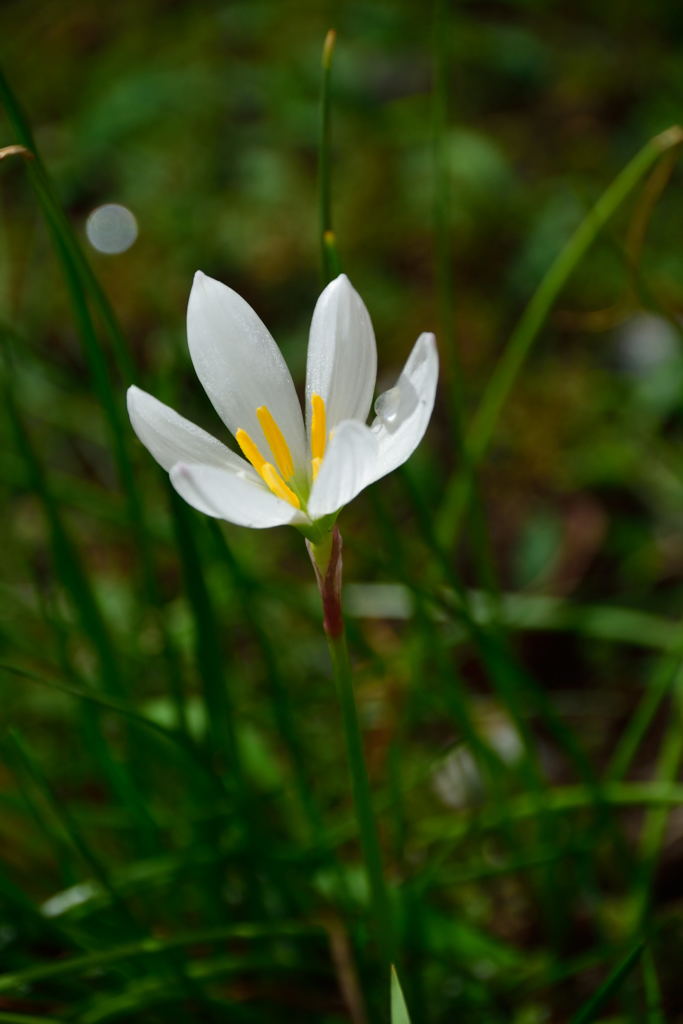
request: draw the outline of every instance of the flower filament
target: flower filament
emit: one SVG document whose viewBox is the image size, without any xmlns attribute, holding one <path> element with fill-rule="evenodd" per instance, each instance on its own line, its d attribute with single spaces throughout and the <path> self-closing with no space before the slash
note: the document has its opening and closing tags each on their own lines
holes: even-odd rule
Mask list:
<svg viewBox="0 0 683 1024">
<path fill-rule="evenodd" d="M 257 471 L 271 491 L 278 497 L 286 501 L 297 509 L 301 507 L 301 503 L 297 495 L 287 484 L 274 465 L 266 460 L 257 445 L 246 431 L 241 428 L 234 435 L 244 455 Z M 293 475 L 293 462 L 289 448 L 280 430 L 267 407 L 262 406 L 257 409 L 257 416 L 280 471 L 287 474 L 287 480 Z"/>
<path fill-rule="evenodd" d="M 261 406 L 256 409 L 256 415 L 273 457 L 275 465 L 265 458 L 258 446 L 244 429 L 240 428 L 236 431 L 235 437 L 244 455 L 264 481 L 273 494 L 297 508 L 301 509 L 301 498 L 289 484 L 294 477 L 295 469 L 290 449 L 285 438 L 267 406 Z M 316 478 L 324 456 L 327 438 L 325 402 L 319 395 L 315 394 L 311 397 L 311 464 L 312 478 Z"/>
<path fill-rule="evenodd" d="M 324 455 L 326 444 L 326 413 L 324 400 L 318 394 L 313 394 L 311 398 L 312 415 L 311 420 L 311 454 L 312 476 L 315 481 Z"/>
<path fill-rule="evenodd" d="M 288 445 L 280 429 L 267 406 L 259 406 L 256 411 L 257 417 L 267 440 L 279 471 L 284 480 L 290 480 L 294 474 L 294 468 L 292 456 Z"/>
</svg>

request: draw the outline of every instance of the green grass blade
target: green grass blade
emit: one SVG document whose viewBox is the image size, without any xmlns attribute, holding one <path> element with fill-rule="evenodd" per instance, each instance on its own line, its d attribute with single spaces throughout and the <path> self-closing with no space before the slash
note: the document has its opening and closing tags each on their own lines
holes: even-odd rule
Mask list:
<svg viewBox="0 0 683 1024">
<path fill-rule="evenodd" d="M 313 793 L 310 757 L 305 749 L 289 694 L 288 683 L 267 630 L 259 603 L 258 585 L 245 564 L 228 543 L 219 525 L 211 521 L 209 528 L 216 555 L 225 566 L 230 582 L 239 598 L 245 621 L 253 636 L 264 667 L 275 727 L 285 746 L 291 766 L 298 799 L 303 815 L 308 824 L 310 837 L 318 848 L 326 851 L 342 892 L 345 888 L 343 872 L 326 836 L 322 817 Z"/>
<path fill-rule="evenodd" d="M 639 925 L 646 917 L 650 907 L 652 883 L 670 812 L 666 806 L 649 808 L 642 825 L 641 840 L 641 868 L 636 895 L 637 899 L 637 918 Z M 672 707 L 667 726 L 655 766 L 655 781 L 660 784 L 672 784 L 678 779 L 683 759 L 683 661 L 678 666 L 672 689 Z"/>
<path fill-rule="evenodd" d="M 401 987 L 397 972 L 393 964 L 391 967 L 391 1024 L 411 1024 L 410 1018 Z"/>
<path fill-rule="evenodd" d="M 683 142 L 683 133 L 679 127 L 673 127 L 650 140 L 621 172 L 598 200 L 551 265 L 526 308 L 496 367 L 468 431 L 466 441 L 466 462 L 447 487 L 437 515 L 437 535 L 444 548 L 450 548 L 456 539 L 471 494 L 474 470 L 488 450 L 502 409 L 555 300 L 571 275 L 597 237 L 600 231 L 654 164 L 666 153 Z"/>
<path fill-rule="evenodd" d="M 645 943 L 641 941 L 631 950 L 617 966 L 587 1003 L 571 1018 L 570 1024 L 592 1024 L 603 1007 L 611 997 L 617 993 L 636 965 L 645 947 Z"/>
<path fill-rule="evenodd" d="M 197 545 L 194 526 L 195 514 L 169 485 L 170 507 L 194 629 L 196 663 L 207 713 L 208 731 L 207 738 L 209 750 L 220 775 L 227 775 L 231 781 L 230 789 L 237 818 L 242 825 L 245 856 L 245 873 L 249 887 L 251 904 L 255 914 L 262 906 L 262 887 L 258 880 L 259 866 L 264 848 L 263 840 L 259 840 L 260 826 L 256 816 L 251 783 L 246 774 L 236 725 L 238 720 L 231 691 L 231 676 L 219 640 L 221 632 L 213 595 L 205 580 L 204 561 Z"/>
<path fill-rule="evenodd" d="M 207 712 L 208 739 L 214 754 L 227 758 L 230 770 L 241 781 L 243 772 L 238 744 L 234 728 L 235 716 L 230 689 L 230 682 L 219 640 L 221 633 L 218 616 L 211 591 L 206 583 L 204 561 L 197 544 L 196 515 L 169 485 L 167 492 L 176 541 L 184 578 L 186 595 L 193 621 L 195 642 L 194 646 L 196 662 Z"/>
<path fill-rule="evenodd" d="M 657 662 L 646 687 L 645 693 L 624 730 L 605 772 L 605 777 L 610 780 L 616 780 L 624 777 L 660 706 L 668 694 L 674 694 L 675 700 L 680 684 L 682 648 L 679 624 L 671 623 L 671 648 L 674 656 L 660 658 Z M 639 634 L 646 631 L 644 621 L 639 626 Z"/>
<path fill-rule="evenodd" d="M 666 1024 L 662 1002 L 662 994 L 658 979 L 656 966 L 651 948 L 647 947 L 643 952 L 642 969 L 646 1002 L 647 1024 Z"/>
<path fill-rule="evenodd" d="M 75 611 L 79 618 L 82 637 L 88 638 L 97 659 L 97 673 L 98 683 L 106 694 L 118 697 L 125 695 L 126 688 L 117 653 L 78 551 L 63 520 L 60 509 L 53 497 L 47 476 L 35 451 L 19 412 L 13 389 L 7 381 L 4 391 L 5 405 L 17 448 L 23 459 L 30 484 L 41 501 L 47 522 L 52 554 L 57 575 L 70 596 Z M 135 817 L 141 842 L 149 849 L 153 848 L 155 828 L 148 810 L 139 793 L 139 789 L 129 772 L 110 752 L 96 715 L 87 709 L 83 717 L 83 725 L 93 753 L 113 789 Z"/>
<path fill-rule="evenodd" d="M 67 1024 L 66 1019 L 61 1017 L 28 1015 L 16 1013 L 0 1011 L 0 1024 Z"/>
<path fill-rule="evenodd" d="M 58 505 L 54 499 L 48 480 L 22 419 L 8 375 L 3 391 L 4 402 L 17 451 L 21 454 L 29 485 L 41 500 L 48 526 L 56 573 L 70 594 L 75 609 L 80 616 L 83 635 L 89 638 L 97 654 L 101 683 L 106 692 L 120 695 L 126 690 L 118 666 L 118 660 L 98 602 L 90 584 L 77 548 L 70 536 Z"/>
<path fill-rule="evenodd" d="M 137 724 L 155 732 L 171 743 L 180 748 L 180 752 L 186 757 L 197 757 L 197 751 L 184 732 L 168 727 L 138 711 L 124 701 L 56 679 L 48 679 L 20 667 L 0 662 L 0 672 L 5 672 L 93 704 L 104 710 L 114 712 L 121 715 Z M 208 766 L 204 765 L 204 770 L 209 771 Z M 211 772 L 211 778 L 215 777 Z"/>
<path fill-rule="evenodd" d="M 65 802 L 61 800 L 36 759 L 16 729 L 9 729 L 2 745 L 8 759 L 17 770 L 27 777 L 41 794 L 53 817 L 58 822 L 73 848 L 109 897 L 125 935 L 147 941 L 144 928 L 130 909 L 124 897 L 119 891 L 101 857 L 95 853 L 91 845 L 86 839 Z M 190 993 L 194 993 L 196 987 L 186 976 L 184 965 L 164 949 L 160 949 L 158 957 L 159 967 L 169 979 L 176 980 Z M 139 970 L 138 965 L 134 963 L 135 971 Z"/>
<path fill-rule="evenodd" d="M 138 570 L 149 599 L 156 611 L 155 624 L 161 634 L 164 661 L 179 723 L 185 724 L 183 689 L 178 660 L 163 615 L 161 598 L 156 580 L 145 507 L 136 484 L 129 452 L 133 435 L 123 411 L 123 385 L 113 386 L 106 358 L 91 314 L 90 303 L 97 309 L 108 333 L 123 381 L 130 383 L 134 378 L 133 366 L 125 339 L 110 305 L 57 198 L 56 193 L 36 145 L 29 123 L 5 76 L 0 72 L 0 101 L 20 142 L 30 150 L 34 159 L 24 161 L 28 176 L 46 221 L 63 271 L 82 347 L 95 389 L 104 413 L 115 463 L 126 498 L 128 521 L 136 545 Z"/>
<path fill-rule="evenodd" d="M 92 270 L 61 206 L 37 145 L 28 119 L 6 77 L 0 68 L 0 102 L 19 143 L 29 150 L 34 158 L 26 161 L 26 171 L 55 240 L 64 247 L 70 265 L 78 278 L 84 281 L 86 288 L 94 297 L 110 338 L 119 369 L 124 379 L 133 380 L 134 370 L 126 340 L 119 327 L 107 298 Z"/>
<path fill-rule="evenodd" d="M 61 978 L 76 974 L 99 970 L 127 960 L 157 956 L 161 953 L 192 946 L 225 942 L 229 940 L 241 941 L 281 939 L 297 939 L 323 936 L 321 926 L 285 921 L 264 925 L 245 923 L 232 923 L 206 929 L 200 929 L 165 938 L 144 938 L 106 949 L 73 957 L 55 962 L 39 964 L 17 971 L 0 975 L 0 993 L 20 991 L 26 986 L 52 978 Z"/>
<path fill-rule="evenodd" d="M 66 804 L 61 801 L 31 752 L 16 729 L 11 729 L 2 744 L 12 764 L 28 778 L 43 797 L 54 818 L 60 825 L 65 835 L 82 860 L 109 896 L 127 930 L 137 933 L 137 927 L 127 907 L 109 878 L 109 874 L 99 857 L 95 856 L 82 834 Z"/>
<path fill-rule="evenodd" d="M 428 841 L 436 843 L 451 843 L 467 836 L 471 832 L 473 820 L 480 831 L 496 831 L 506 822 L 516 822 L 536 817 L 540 812 L 534 795 L 526 793 L 510 796 L 502 812 L 487 807 L 461 810 L 451 821 L 437 823 L 423 820 L 418 827 L 420 832 Z M 616 808 L 639 807 L 675 807 L 683 802 L 683 784 L 657 782 L 627 783 L 621 782 L 608 785 L 601 792 L 602 805 Z M 593 795 L 581 785 L 550 787 L 546 790 L 545 798 L 547 809 L 558 815 L 566 815 L 596 808 Z"/>
</svg>

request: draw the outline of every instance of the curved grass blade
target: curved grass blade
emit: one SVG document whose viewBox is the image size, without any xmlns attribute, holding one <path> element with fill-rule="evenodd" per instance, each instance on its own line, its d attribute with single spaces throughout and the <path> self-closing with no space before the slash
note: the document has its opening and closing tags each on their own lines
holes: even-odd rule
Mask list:
<svg viewBox="0 0 683 1024">
<path fill-rule="evenodd" d="M 48 526 L 50 545 L 56 573 L 70 597 L 79 621 L 82 636 L 89 638 L 96 658 L 97 674 L 105 693 L 121 697 L 126 690 L 117 653 L 77 547 L 73 541 L 65 523 L 60 508 L 54 499 L 49 481 L 28 434 L 17 405 L 13 389 L 7 380 L 2 392 L 16 446 L 23 459 L 31 486 L 41 501 Z M 150 850 L 155 844 L 155 825 L 127 766 L 122 765 L 112 754 L 94 711 L 85 711 L 83 719 L 83 727 L 93 755 L 99 764 L 112 789 L 135 818 L 141 842 Z"/>
<path fill-rule="evenodd" d="M 262 925 L 247 923 L 236 923 L 188 932 L 166 938 L 146 938 L 130 942 L 107 949 L 45 964 L 39 964 L 17 971 L 0 975 L 0 993 L 23 989 L 27 985 L 57 977 L 65 977 L 81 972 L 96 971 L 127 960 L 147 957 L 189 946 L 217 943 L 231 939 L 238 940 L 304 938 L 324 935 L 323 927 L 316 925 L 285 921 Z"/>
<path fill-rule="evenodd" d="M 46 221 L 63 271 L 83 351 L 108 428 L 115 463 L 126 498 L 128 521 L 135 543 L 141 582 L 156 612 L 155 624 L 161 634 L 164 660 L 179 723 L 186 727 L 184 695 L 178 660 L 162 612 L 162 600 L 156 578 L 149 538 L 148 517 L 136 483 L 129 451 L 132 435 L 122 411 L 122 387 L 114 390 L 105 353 L 101 345 L 91 312 L 90 303 L 97 309 L 107 330 L 121 377 L 128 384 L 135 378 L 134 369 L 126 341 L 107 298 L 92 269 L 61 205 L 36 145 L 29 122 L 7 80 L 0 69 L 0 101 L 17 136 L 32 158 L 24 161 L 28 177 Z"/>
<path fill-rule="evenodd" d="M 437 535 L 444 548 L 451 548 L 458 537 L 463 518 L 472 492 L 474 473 L 489 447 L 502 409 L 556 298 L 604 226 L 656 162 L 666 153 L 683 143 L 683 129 L 675 126 L 649 140 L 605 191 L 575 231 L 549 268 L 528 304 L 497 365 L 474 417 L 466 438 L 466 459 L 460 473 L 451 480 L 444 495 L 437 517 Z"/>
</svg>

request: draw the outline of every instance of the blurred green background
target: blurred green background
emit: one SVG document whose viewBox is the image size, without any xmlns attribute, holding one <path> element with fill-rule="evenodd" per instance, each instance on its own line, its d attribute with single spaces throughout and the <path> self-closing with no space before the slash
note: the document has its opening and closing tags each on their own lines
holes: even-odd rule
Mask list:
<svg viewBox="0 0 683 1024">
<path fill-rule="evenodd" d="M 220 437 L 225 435 L 192 371 L 185 340 L 185 305 L 196 268 L 229 284 L 251 303 L 281 345 L 298 385 L 303 385 L 308 324 L 320 287 L 318 200 L 320 52 L 328 27 L 339 32 L 333 76 L 333 218 L 342 265 L 370 309 L 377 334 L 381 390 L 393 383 L 418 333 L 435 330 L 444 368 L 432 426 L 409 466 L 360 496 L 341 516 L 356 689 L 400 934 L 398 964 L 413 1022 L 683 1022 L 680 974 L 683 847 L 680 616 L 683 600 L 682 178 L 672 149 L 643 176 L 563 287 L 502 412 L 457 544 L 444 543 L 444 501 L 462 472 L 461 441 L 517 320 L 550 264 L 601 193 L 646 141 L 681 120 L 683 105 L 683 9 L 676 3 L 467 3 L 359 2 L 95 3 L 7 0 L 0 8 L 2 68 L 27 117 L 67 222 L 50 217 L 39 174 L 19 155 L 0 161 L 0 285 L 3 347 L 2 488 L 6 510 L 0 609 L 0 1021 L 371 1021 L 388 1019 L 388 982 L 376 963 L 334 692 L 307 554 L 295 530 L 251 531 L 209 522 L 171 497 L 165 476 L 136 441 L 125 417 L 125 387 L 134 381 Z M 121 254 L 100 253 L 87 241 L 86 219 L 105 203 L 123 204 L 137 219 L 138 239 Z M 119 321 L 119 335 L 65 232 L 71 226 Z M 0 147 L 22 141 L 15 117 L 3 119 Z"/>
</svg>

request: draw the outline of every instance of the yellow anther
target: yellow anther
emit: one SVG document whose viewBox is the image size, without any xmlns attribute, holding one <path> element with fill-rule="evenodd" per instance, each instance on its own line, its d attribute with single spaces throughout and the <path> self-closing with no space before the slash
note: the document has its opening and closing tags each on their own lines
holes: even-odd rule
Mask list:
<svg viewBox="0 0 683 1024">
<path fill-rule="evenodd" d="M 236 432 L 235 437 L 242 451 L 245 456 L 258 472 L 262 475 L 263 466 L 266 465 L 266 460 L 263 456 L 258 447 L 246 431 L 240 428 Z"/>
<path fill-rule="evenodd" d="M 301 508 L 299 499 L 295 493 L 291 490 L 283 480 L 273 465 L 269 463 L 265 463 L 262 467 L 260 472 L 267 485 L 276 496 L 286 501 L 297 509 Z"/>
<path fill-rule="evenodd" d="M 311 456 L 312 460 L 322 460 L 324 456 L 326 443 L 326 413 L 324 400 L 317 394 L 311 395 L 311 408 L 312 412 L 311 421 Z"/>
<path fill-rule="evenodd" d="M 237 441 L 243 453 L 259 474 L 272 492 L 278 497 L 288 502 L 297 509 L 301 507 L 299 498 L 286 484 L 274 466 L 266 461 L 258 447 L 246 431 L 240 428 L 235 435 Z M 286 450 L 291 462 L 291 457 L 285 443 Z"/>
<path fill-rule="evenodd" d="M 316 457 L 311 460 L 313 481 L 316 479 L 322 462 L 322 458 Z"/>
<path fill-rule="evenodd" d="M 259 406 L 256 411 L 257 416 L 278 468 L 285 480 L 291 479 L 294 474 L 294 465 L 290 450 L 280 429 L 269 410 L 266 406 Z"/>
</svg>

